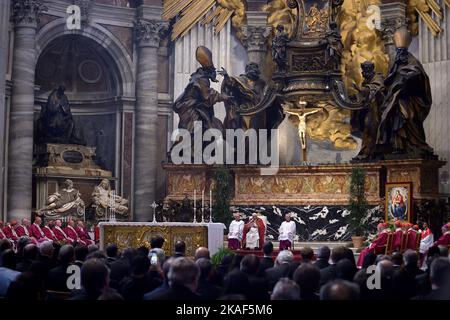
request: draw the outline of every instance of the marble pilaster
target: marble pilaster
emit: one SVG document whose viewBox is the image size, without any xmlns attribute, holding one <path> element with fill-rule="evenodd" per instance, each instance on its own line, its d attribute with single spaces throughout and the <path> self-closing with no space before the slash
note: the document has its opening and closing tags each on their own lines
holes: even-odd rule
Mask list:
<svg viewBox="0 0 450 320">
<path fill-rule="evenodd" d="M 168 24 L 160 20 L 152 19 L 144 19 L 140 18 L 136 24 L 135 29 L 135 33 L 138 49 L 137 73 L 136 82 L 136 124 L 135 131 L 134 204 L 134 221 L 146 221 L 151 219 L 151 211 L 150 204 L 155 200 L 157 170 L 158 166 L 158 134 L 158 51 L 160 41 L 164 34 Z"/>
<path fill-rule="evenodd" d="M 393 36 L 396 30 L 400 27 L 406 24 L 406 4 L 400 1 L 396 2 L 384 3 L 380 5 L 381 13 L 381 17 L 382 35 L 385 45 L 386 52 L 389 56 L 390 61 L 394 61 L 395 57 L 396 49 L 393 40 Z"/>
<path fill-rule="evenodd" d="M 9 218 L 19 219 L 31 216 L 32 204 L 32 168 L 33 146 L 33 122 L 34 88 L 36 53 L 35 42 L 37 23 L 40 15 L 46 8 L 41 0 L 14 0 L 13 5 L 13 21 L 15 25 L 12 77 L 13 84 L 11 101 L 8 161 L 8 190 L 7 205 Z"/>
</svg>

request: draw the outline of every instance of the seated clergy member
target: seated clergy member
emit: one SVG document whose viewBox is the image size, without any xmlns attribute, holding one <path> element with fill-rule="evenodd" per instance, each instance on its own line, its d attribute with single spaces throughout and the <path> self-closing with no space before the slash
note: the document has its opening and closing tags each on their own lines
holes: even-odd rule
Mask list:
<svg viewBox="0 0 450 320">
<path fill-rule="evenodd" d="M 443 226 L 442 229 L 442 236 L 432 245 L 435 246 L 441 246 L 448 247 L 450 244 L 450 222 L 449 222 Z"/>
<path fill-rule="evenodd" d="M 77 222 L 77 226 L 75 229 L 80 239 L 86 243 L 86 245 L 96 244 L 95 243 L 90 237 L 89 234 L 86 230 L 84 226 L 84 224 L 82 220 L 78 220 Z"/>
<path fill-rule="evenodd" d="M 411 225 L 407 231 L 407 238 L 406 249 L 410 249 L 416 251 L 417 249 L 418 238 L 421 237 L 421 232 L 418 225 Z"/>
<path fill-rule="evenodd" d="M 403 227 L 404 229 L 404 225 L 400 220 L 396 220 L 394 224 L 396 228 L 395 232 L 394 233 L 392 243 L 392 247 L 393 251 L 399 251 L 401 248 L 404 232 Z"/>
<path fill-rule="evenodd" d="M 86 242 L 81 239 L 80 238 L 77 233 L 74 227 L 75 225 L 74 220 L 70 219 L 67 224 L 67 226 L 64 230 L 64 231 L 67 235 L 69 238 L 73 239 L 79 243 L 83 245 L 86 245 Z"/>
<path fill-rule="evenodd" d="M 285 219 L 280 226 L 279 231 L 279 250 L 283 250 L 292 249 L 292 246 L 294 242 L 294 238 L 296 233 L 296 226 L 295 222 L 291 220 L 291 216 L 290 212 L 285 214 Z"/>
<path fill-rule="evenodd" d="M 358 258 L 357 266 L 361 268 L 364 260 L 364 257 L 370 252 L 372 252 L 376 254 L 376 255 L 381 254 L 385 252 L 385 248 L 387 244 L 388 236 L 388 229 L 389 225 L 386 223 L 380 223 L 377 227 L 378 235 L 376 239 L 366 248 L 362 250 Z"/>
<path fill-rule="evenodd" d="M 12 220 L 11 222 L 6 224 L 6 225 L 3 229 L 3 233 L 5 234 L 7 238 L 14 242 L 16 242 L 18 239 L 19 238 L 15 230 L 15 226 L 17 225 L 17 221 L 16 220 Z"/>
<path fill-rule="evenodd" d="M 62 228 L 62 223 L 59 219 L 55 221 L 55 225 L 52 231 L 54 232 L 56 238 L 59 242 L 63 242 L 68 244 L 72 243 L 75 239 L 70 238 L 65 232 Z"/>
<path fill-rule="evenodd" d="M 26 236 L 31 238 L 32 242 L 35 244 L 39 243 L 38 242 L 30 233 L 30 222 L 28 219 L 24 218 L 22 220 L 22 225 L 17 225 L 15 229 L 18 237 Z"/>
<path fill-rule="evenodd" d="M 38 216 L 36 216 L 34 222 L 30 227 L 30 235 L 36 239 L 39 243 L 44 241 L 48 241 L 50 239 L 47 239 L 40 225 L 42 221 L 40 217 Z"/>
<path fill-rule="evenodd" d="M 235 250 L 240 249 L 243 235 L 244 223 L 241 219 L 241 216 L 239 212 L 237 212 L 233 214 L 234 218 L 234 220 L 230 223 L 228 236 L 228 248 Z"/>
<path fill-rule="evenodd" d="M 244 225 L 243 234 L 243 242 L 244 248 L 249 249 L 262 249 L 264 243 L 265 231 L 265 225 L 262 219 L 258 217 L 257 213 L 253 213 L 251 218 L 250 218 L 248 223 Z"/>
<path fill-rule="evenodd" d="M 48 220 L 45 225 L 41 228 L 47 239 L 54 241 L 58 240 L 57 239 L 52 229 L 53 228 L 54 222 L 53 220 Z"/>
<path fill-rule="evenodd" d="M 429 228 L 427 223 L 424 223 L 423 226 L 423 231 L 421 234 L 421 238 L 420 247 L 419 251 L 421 255 L 424 255 L 433 244 L 434 242 L 434 236 L 430 228 Z"/>
</svg>

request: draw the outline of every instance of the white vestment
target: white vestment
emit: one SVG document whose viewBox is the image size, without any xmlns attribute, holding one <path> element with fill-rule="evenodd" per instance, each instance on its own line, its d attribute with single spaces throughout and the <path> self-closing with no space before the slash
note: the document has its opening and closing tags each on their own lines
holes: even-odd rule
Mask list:
<svg viewBox="0 0 450 320">
<path fill-rule="evenodd" d="M 229 228 L 228 239 L 236 239 L 240 241 L 242 241 L 243 234 L 244 222 L 243 221 L 239 221 L 233 220 L 230 224 Z"/>
<path fill-rule="evenodd" d="M 296 227 L 295 222 L 291 220 L 292 221 L 287 222 L 287 221 L 282 222 L 279 229 L 279 235 L 278 240 L 288 240 L 292 243 L 294 242 L 294 238 L 296 233 Z"/>
<path fill-rule="evenodd" d="M 419 252 L 423 254 L 427 252 L 429 248 L 433 245 L 434 241 L 434 237 L 432 233 L 429 233 L 429 235 L 422 239 L 421 239 Z"/>
<path fill-rule="evenodd" d="M 253 249 L 257 247 L 259 247 L 259 234 L 258 227 L 256 226 L 252 226 L 249 230 L 246 235 L 246 248 Z"/>
</svg>

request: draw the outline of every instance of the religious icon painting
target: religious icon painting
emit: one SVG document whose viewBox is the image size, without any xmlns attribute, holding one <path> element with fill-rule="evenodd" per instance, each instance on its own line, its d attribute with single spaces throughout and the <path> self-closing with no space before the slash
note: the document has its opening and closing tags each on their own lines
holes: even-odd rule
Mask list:
<svg viewBox="0 0 450 320">
<path fill-rule="evenodd" d="M 386 191 L 385 196 L 385 209 L 386 221 L 395 221 L 397 220 L 410 222 L 412 218 L 412 182 L 392 182 L 390 183 L 386 183 L 385 188 Z"/>
</svg>

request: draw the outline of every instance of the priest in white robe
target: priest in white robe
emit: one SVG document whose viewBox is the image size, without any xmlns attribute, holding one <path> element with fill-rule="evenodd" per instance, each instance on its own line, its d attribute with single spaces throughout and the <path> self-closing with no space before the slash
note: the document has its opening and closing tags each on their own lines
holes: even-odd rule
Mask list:
<svg viewBox="0 0 450 320">
<path fill-rule="evenodd" d="M 279 250 L 285 250 L 292 249 L 292 245 L 293 245 L 296 232 L 296 226 L 295 222 L 291 220 L 291 216 L 290 213 L 286 213 L 285 216 L 285 221 L 280 225 L 279 232 Z"/>
<path fill-rule="evenodd" d="M 241 219 L 241 216 L 239 212 L 237 212 L 233 214 L 234 218 L 234 220 L 230 223 L 228 236 L 228 248 L 235 250 L 240 249 L 243 235 L 244 223 Z"/>
</svg>

